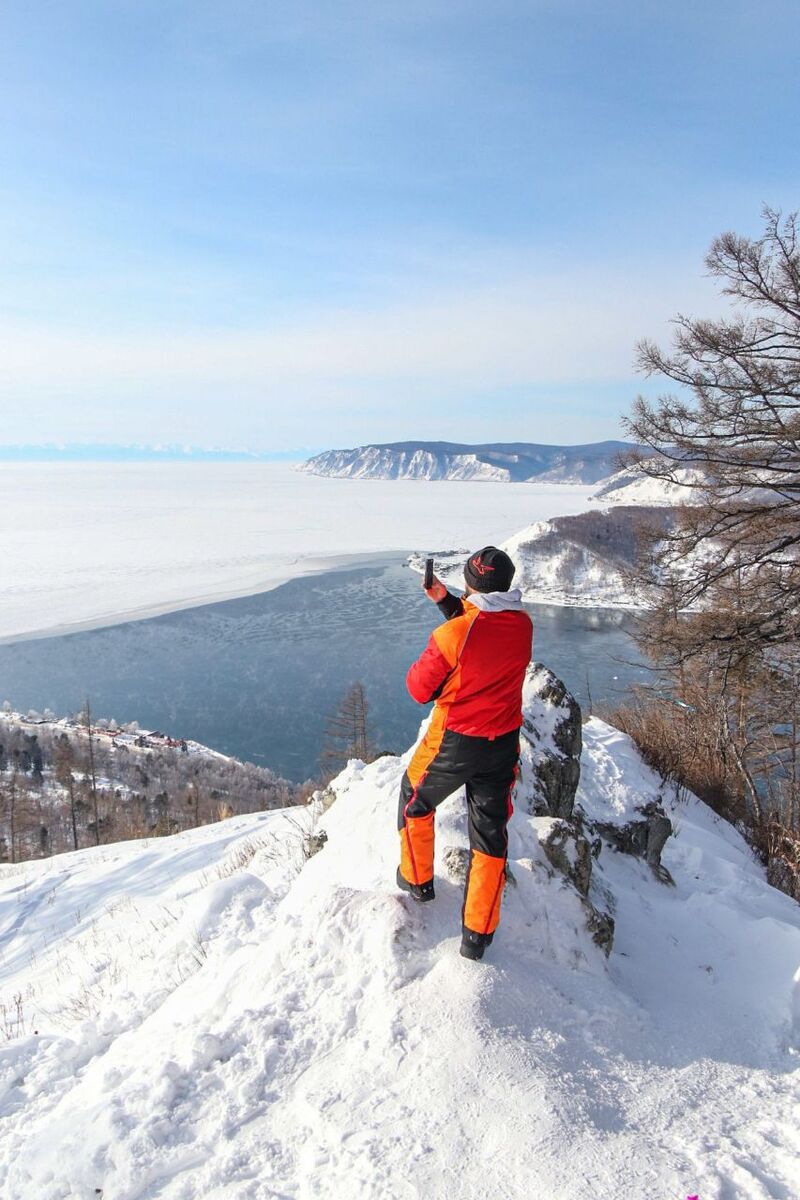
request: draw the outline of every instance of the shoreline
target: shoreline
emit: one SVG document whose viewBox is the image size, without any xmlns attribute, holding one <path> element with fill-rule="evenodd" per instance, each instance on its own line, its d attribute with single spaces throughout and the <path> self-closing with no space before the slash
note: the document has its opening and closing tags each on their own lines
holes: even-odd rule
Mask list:
<svg viewBox="0 0 800 1200">
<path fill-rule="evenodd" d="M 317 555 L 286 564 L 287 569 L 258 583 L 212 590 L 181 599 L 156 602 L 93 616 L 82 620 L 59 622 L 49 626 L 0 635 L 0 646 L 55 638 L 147 620 L 189 610 L 267 594 L 297 579 L 313 578 L 334 572 L 384 566 L 408 566 L 412 573 L 422 574 L 413 561 L 418 551 L 396 550 L 349 554 Z M 610 601 L 605 597 L 559 592 L 555 595 L 537 590 L 530 591 L 522 588 L 522 600 L 525 605 L 587 610 L 593 609 L 630 614 L 643 611 L 643 606 L 629 599 Z M 458 592 L 458 586 L 446 577 L 452 573 L 446 570 L 441 573 L 450 588 Z"/>
<path fill-rule="evenodd" d="M 266 592 L 293 578 L 362 563 L 403 560 L 411 550 L 502 543 L 536 520 L 585 511 L 589 487 L 559 484 L 490 488 L 474 483 L 449 482 L 445 488 L 425 481 L 372 481 L 360 488 L 357 481 L 323 478 L 294 471 L 285 463 L 231 464 L 92 464 L 73 470 L 66 464 L 23 464 L 0 471 L 0 563 L 0 643 L 54 637 Z"/>
<path fill-rule="evenodd" d="M 60 637 L 147 620 L 193 609 L 266 594 L 296 579 L 316 577 L 343 570 L 404 564 L 407 560 L 410 552 L 406 551 L 378 551 L 355 554 L 316 555 L 287 565 L 287 570 L 259 584 L 220 589 L 180 600 L 162 601 L 70 622 L 61 622 L 50 626 L 0 636 L 0 646 Z"/>
<path fill-rule="evenodd" d="M 416 552 L 404 551 L 369 551 L 363 554 L 339 554 L 328 556 L 314 556 L 305 561 L 291 564 L 294 568 L 259 584 L 220 589 L 180 600 L 157 602 L 71 622 L 61 622 L 50 626 L 0 636 L 0 646 L 55 638 L 147 620 L 176 613 L 266 594 L 297 579 L 317 577 L 334 572 L 373 567 L 406 566 L 415 574 L 422 574 L 410 560 Z M 523 588 L 522 600 L 525 605 L 583 610 L 593 609 L 631 615 L 644 609 L 629 600 L 611 602 L 607 598 L 589 595 L 577 595 L 564 592 L 554 595 L 538 591 L 529 591 Z M 458 591 L 458 587 L 445 579 L 451 589 Z"/>
</svg>

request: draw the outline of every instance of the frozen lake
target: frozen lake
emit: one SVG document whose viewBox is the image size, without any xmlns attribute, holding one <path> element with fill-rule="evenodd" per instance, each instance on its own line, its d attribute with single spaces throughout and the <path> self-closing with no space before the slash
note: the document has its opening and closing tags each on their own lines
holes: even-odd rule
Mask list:
<svg viewBox="0 0 800 1200">
<path fill-rule="evenodd" d="M 421 592 L 419 577 L 398 563 L 334 572 L 292 582 L 266 593 L 100 629 L 0 645 L 0 700 L 8 697 L 17 709 L 49 707 L 59 713 L 77 710 L 88 694 L 95 713 L 194 738 L 224 752 L 268 766 L 300 781 L 316 773 L 325 719 L 350 684 L 360 679 L 366 686 L 373 740 L 378 748 L 402 751 L 415 739 L 424 711 L 405 692 L 406 667 L 421 651 L 440 615 Z M 631 616 L 620 612 L 533 605 L 534 657 L 552 667 L 584 703 L 589 685 L 595 702 L 619 697 L 644 672 L 621 661 L 636 656 L 627 631 Z"/>
<path fill-rule="evenodd" d="M 534 520 L 583 511 L 593 489 L 589 486 L 326 479 L 296 472 L 287 463 L 0 463 L 0 639 L 102 625 L 265 590 L 298 576 L 378 555 L 428 549 L 471 548 L 502 541 Z"/>
</svg>

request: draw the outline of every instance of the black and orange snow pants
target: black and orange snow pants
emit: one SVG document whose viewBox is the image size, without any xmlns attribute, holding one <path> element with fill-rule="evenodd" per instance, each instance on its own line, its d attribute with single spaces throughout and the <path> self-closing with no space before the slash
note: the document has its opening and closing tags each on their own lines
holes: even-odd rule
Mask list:
<svg viewBox="0 0 800 1200">
<path fill-rule="evenodd" d="M 402 780 L 398 816 L 401 874 L 410 883 L 421 884 L 432 880 L 434 872 L 434 827 L 436 807 L 459 788 L 465 786 L 467 800 L 470 855 L 462 909 L 462 928 L 482 934 L 493 933 L 498 924 L 504 884 L 508 845 L 507 824 L 513 810 L 511 796 L 516 777 L 519 754 L 519 731 L 515 730 L 493 739 L 469 736 L 449 730 L 445 731 L 432 758 L 425 754 L 425 743 L 421 744 Z"/>
</svg>

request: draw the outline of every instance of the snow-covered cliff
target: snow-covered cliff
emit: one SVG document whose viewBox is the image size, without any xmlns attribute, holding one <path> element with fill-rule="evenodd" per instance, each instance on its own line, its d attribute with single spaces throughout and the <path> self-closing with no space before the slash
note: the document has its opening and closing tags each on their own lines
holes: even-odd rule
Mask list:
<svg viewBox="0 0 800 1200">
<path fill-rule="evenodd" d="M 533 523 L 500 544 L 518 566 L 513 585 L 521 588 L 524 600 L 529 603 L 551 603 L 579 607 L 638 608 L 642 603 L 629 574 L 636 558 L 636 532 L 642 519 L 664 529 L 674 520 L 674 513 L 667 507 L 621 506 Z M 436 574 L 455 592 L 463 589 L 463 568 L 469 551 L 461 549 L 435 557 Z M 424 565 L 424 553 L 410 555 L 409 565 L 420 573 Z"/>
<path fill-rule="evenodd" d="M 349 478 L 382 479 L 475 480 L 502 482 L 542 481 L 592 484 L 607 478 L 615 471 L 617 456 L 632 447 L 623 442 L 607 441 L 587 445 L 559 446 L 523 443 L 471 445 L 442 442 L 410 442 L 368 445 L 345 450 L 329 450 L 300 465 L 299 469 L 313 474 Z"/>
<path fill-rule="evenodd" d="M 509 830 L 511 874 L 500 930 L 481 965 L 458 956 L 461 887 L 449 874 L 448 849 L 467 845 L 463 796 L 457 794 L 437 811 L 437 900 L 421 908 L 394 887 L 396 794 L 407 756 L 352 763 L 308 809 L 247 815 L 163 839 L 108 845 L 0 870 L 0 1016 L 0 1193 L 12 1200 L 274 1200 L 277 1196 L 334 1200 L 403 1200 L 485 1196 L 554 1200 L 611 1200 L 624 1196 L 785 1197 L 800 1195 L 800 1058 L 800 982 L 800 907 L 770 887 L 739 834 L 691 795 L 680 801 L 645 767 L 627 737 L 594 718 L 584 725 L 576 811 L 608 827 L 628 822 L 646 802 L 661 800 L 675 828 L 661 858 L 674 884 L 659 882 L 646 862 L 601 843 L 594 848 L 589 901 L 614 915 L 614 939 L 609 958 L 587 929 L 580 893 L 545 852 L 553 819 L 532 814 L 523 782 Z M 525 710 L 548 739 L 551 722 L 540 701 Z"/>
</svg>

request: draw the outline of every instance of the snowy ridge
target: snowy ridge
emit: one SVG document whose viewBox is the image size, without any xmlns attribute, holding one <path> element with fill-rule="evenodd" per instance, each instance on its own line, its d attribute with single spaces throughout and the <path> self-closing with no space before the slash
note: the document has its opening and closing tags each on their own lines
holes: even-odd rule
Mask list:
<svg viewBox="0 0 800 1200">
<path fill-rule="evenodd" d="M 578 607 L 596 607 L 635 608 L 641 605 L 625 574 L 624 563 L 610 555 L 575 541 L 562 533 L 554 520 L 534 523 L 503 543 L 502 547 L 519 566 L 515 584 L 521 588 L 524 600 L 529 603 L 560 603 Z"/>
<path fill-rule="evenodd" d="M 594 718 L 585 725 L 579 806 L 596 820 L 620 821 L 659 793 L 678 830 L 663 853 L 676 887 L 659 885 L 642 861 L 603 848 L 592 872 L 594 898 L 615 911 L 616 939 L 608 961 L 586 933 L 577 894 L 547 863 L 522 793 L 510 825 L 510 865 L 517 885 L 508 889 L 501 927 L 483 964 L 468 963 L 457 954 L 461 890 L 446 874 L 445 849 L 467 844 L 463 800 L 457 795 L 437 811 L 437 900 L 423 908 L 395 890 L 395 801 L 406 757 L 352 763 L 310 808 L 236 818 L 160 840 L 100 847 L 0 871 L 0 916 L 3 939 L 0 992 L 9 1026 L 18 994 L 25 1023 L 0 1051 L 0 1194 L 15 1200 L 71 1200 L 100 1194 L 120 1200 L 265 1200 L 279 1197 L 483 1199 L 488 1176 L 498 1197 L 546 1196 L 555 1200 L 610 1200 L 616 1196 L 789 1197 L 799 1193 L 800 1012 L 793 1026 L 793 975 L 800 963 L 800 908 L 768 886 L 741 837 L 692 796 L 683 804 L 663 792 L 626 737 Z M 328 842 L 304 864 L 305 852 L 322 827 Z"/>
<path fill-rule="evenodd" d="M 517 567 L 513 585 L 520 588 L 525 603 L 547 603 L 578 607 L 641 608 L 644 602 L 632 582 L 631 573 L 636 554 L 636 530 L 641 519 L 666 527 L 673 519 L 672 509 L 664 507 L 648 507 L 629 505 L 536 521 L 500 543 Z M 463 570 L 469 551 L 460 549 L 437 555 L 435 559 L 436 574 L 454 591 L 463 589 Z M 421 573 L 424 568 L 424 554 L 418 553 L 408 557 L 409 566 Z"/>
<path fill-rule="evenodd" d="M 579 446 L 558 446 L 522 443 L 493 443 L 475 446 L 442 442 L 410 442 L 363 446 L 350 449 L 325 451 L 301 464 L 298 469 L 310 474 L 350 479 L 413 479 L 463 481 L 522 482 L 531 481 L 582 484 L 594 484 L 611 475 L 620 452 L 633 448 L 628 443 L 609 441 Z"/>
<path fill-rule="evenodd" d="M 386 447 L 365 447 L 355 451 L 330 451 L 301 465 L 300 469 L 310 474 L 341 478 L 449 480 L 508 482 L 511 477 L 509 469 L 481 461 L 475 453 L 438 455 L 427 449 L 396 450 Z"/>
<path fill-rule="evenodd" d="M 703 479 L 702 471 L 692 468 L 676 469 L 676 474 L 682 482 L 673 483 L 663 480 L 649 477 L 634 467 L 629 467 L 615 473 L 603 482 L 591 499 L 605 504 L 626 505 L 665 506 L 690 505 L 702 503 L 703 495 L 699 486 Z"/>
</svg>

